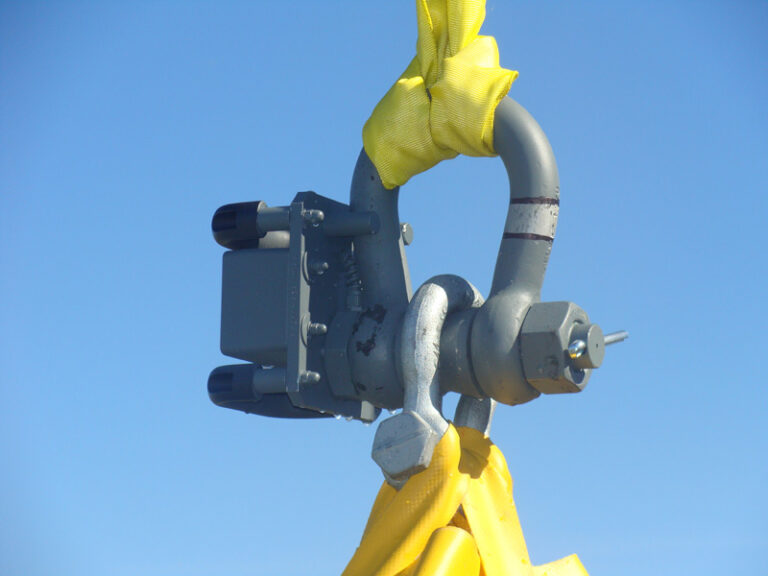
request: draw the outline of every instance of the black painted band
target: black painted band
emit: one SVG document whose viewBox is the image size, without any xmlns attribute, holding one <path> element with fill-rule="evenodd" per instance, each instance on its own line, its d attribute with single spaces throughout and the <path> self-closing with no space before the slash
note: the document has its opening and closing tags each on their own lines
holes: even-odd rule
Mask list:
<svg viewBox="0 0 768 576">
<path fill-rule="evenodd" d="M 510 204 L 532 204 L 555 205 L 559 205 L 559 198 L 541 197 L 524 197 L 522 198 L 513 198 L 510 200 Z"/>
<path fill-rule="evenodd" d="M 553 241 L 553 237 L 538 234 L 530 233 L 503 233 L 503 239 L 515 239 L 538 240 Z"/>
</svg>

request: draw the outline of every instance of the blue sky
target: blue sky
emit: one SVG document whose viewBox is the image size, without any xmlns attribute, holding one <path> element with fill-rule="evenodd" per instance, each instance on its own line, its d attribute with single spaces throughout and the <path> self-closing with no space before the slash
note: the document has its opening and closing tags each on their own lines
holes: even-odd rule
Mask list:
<svg viewBox="0 0 768 576">
<path fill-rule="evenodd" d="M 217 408 L 207 398 L 205 383 L 210 369 L 230 361 L 218 352 L 221 250 L 210 237 L 210 216 L 223 203 L 260 199 L 281 206 L 307 188 L 345 202 L 366 116 L 414 54 L 414 2 L 28 2 L 0 2 L 0 488 L 0 573 L 7 575 L 330 575 L 340 573 L 357 544 L 382 477 L 369 455 L 375 427 L 341 421 L 282 422 Z M 632 339 L 609 350 L 604 364 L 580 395 L 543 397 L 525 406 L 499 408 L 491 436 L 506 455 L 515 483 L 515 496 L 533 562 L 544 563 L 576 551 L 592 575 L 759 574 L 768 556 L 768 388 L 764 376 L 766 299 L 765 221 L 768 216 L 768 3 L 762 1 L 490 2 L 483 32 L 497 37 L 503 66 L 521 71 L 510 93 L 538 119 L 553 145 L 562 178 L 560 224 L 544 288 L 544 300 L 575 300 L 606 330 L 629 329 Z M 500 160 L 459 158 L 415 178 L 401 190 L 400 214 L 416 231 L 407 255 L 415 286 L 437 273 L 459 273 L 488 293 L 506 209 L 506 179 Z"/>
</svg>

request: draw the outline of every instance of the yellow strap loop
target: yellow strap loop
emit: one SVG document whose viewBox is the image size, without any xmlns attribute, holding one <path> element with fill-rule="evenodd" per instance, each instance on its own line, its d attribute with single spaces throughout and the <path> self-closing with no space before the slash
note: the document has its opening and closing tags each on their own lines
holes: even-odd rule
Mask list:
<svg viewBox="0 0 768 576">
<path fill-rule="evenodd" d="M 459 436 L 452 426 L 445 434 L 436 448 L 429 467 L 424 471 L 410 478 L 404 487 L 397 491 L 386 483 L 382 485 L 371 512 L 360 546 L 344 572 L 344 576 L 394 576 L 401 573 L 418 560 L 434 531 L 448 524 L 456 511 L 466 490 L 468 477 L 459 472 L 459 462 L 461 454 Z"/>
<path fill-rule="evenodd" d="M 384 483 L 373 506 L 361 543 L 342 576 L 478 576 L 589 576 L 576 555 L 541 566 L 531 565 L 512 494 L 512 481 L 503 455 L 489 439 L 475 429 L 450 427 L 435 449 L 429 468 L 411 477 L 399 492 Z"/>
<path fill-rule="evenodd" d="M 494 37 L 477 35 L 485 17 L 485 0 L 417 0 L 418 41 L 416 55 L 404 72 L 378 104 L 363 129 L 364 148 L 380 174 L 384 186 L 390 189 L 403 184 L 414 175 L 427 170 L 442 160 L 453 158 L 459 153 L 471 156 L 494 156 L 493 137 L 493 121 L 496 107 L 509 90 L 518 73 L 500 67 L 498 49 Z"/>
</svg>

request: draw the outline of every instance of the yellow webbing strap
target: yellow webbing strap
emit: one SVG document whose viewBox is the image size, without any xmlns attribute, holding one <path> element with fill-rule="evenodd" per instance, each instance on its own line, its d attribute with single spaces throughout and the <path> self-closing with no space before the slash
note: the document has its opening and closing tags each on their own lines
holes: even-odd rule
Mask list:
<svg viewBox="0 0 768 576">
<path fill-rule="evenodd" d="M 491 441 L 475 429 L 450 427 L 435 450 L 430 466 L 424 471 L 411 477 L 399 492 L 384 483 L 376 499 L 360 544 L 342 576 L 589 576 L 576 555 L 552 563 L 535 567 L 531 565 L 512 495 L 512 482 L 503 455 Z"/>
<path fill-rule="evenodd" d="M 415 475 L 398 491 L 384 482 L 374 503 L 360 546 L 344 572 L 344 576 L 360 576 L 364 575 L 389 576 L 400 574 L 417 560 L 424 550 L 433 532 L 447 525 L 454 515 L 466 490 L 469 478 L 459 471 L 460 449 L 459 436 L 451 426 L 436 448 L 429 467 L 421 473 Z"/>
<path fill-rule="evenodd" d="M 385 187 L 390 189 L 403 184 L 411 177 L 430 168 L 442 160 L 453 158 L 459 153 L 471 156 L 494 156 L 493 123 L 496 106 L 507 93 L 518 72 L 500 68 L 498 49 L 494 37 L 477 35 L 485 17 L 485 0 L 416 0 L 418 29 L 417 53 L 405 71 L 377 105 L 363 129 L 364 148 L 377 169 Z"/>
</svg>

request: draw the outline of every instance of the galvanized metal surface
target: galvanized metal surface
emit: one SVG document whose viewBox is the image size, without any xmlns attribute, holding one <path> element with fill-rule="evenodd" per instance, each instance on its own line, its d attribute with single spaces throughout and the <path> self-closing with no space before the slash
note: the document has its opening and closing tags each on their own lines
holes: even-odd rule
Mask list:
<svg viewBox="0 0 768 576">
<path fill-rule="evenodd" d="M 448 424 L 442 414 L 442 392 L 438 376 L 438 368 L 442 327 L 447 315 L 457 310 L 477 307 L 484 301 L 475 287 L 461 277 L 449 275 L 442 275 L 430 279 L 421 286 L 410 303 L 403 319 L 400 341 L 400 359 L 405 390 L 403 412 L 381 423 L 374 440 L 372 455 L 391 484 L 399 486 L 412 475 L 426 468 L 429 464 L 433 450 L 448 428 Z"/>
</svg>

